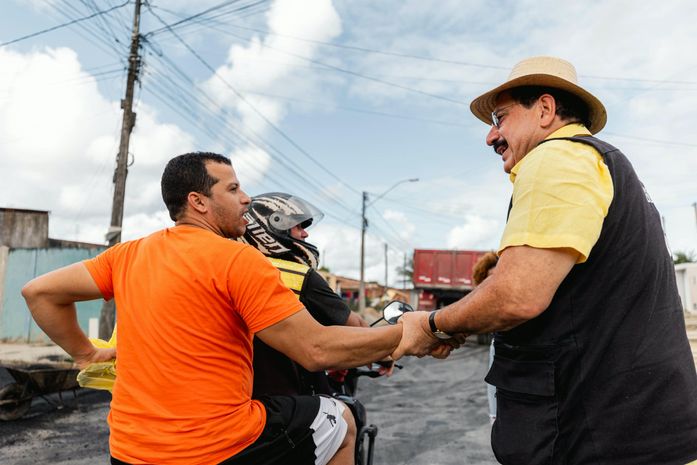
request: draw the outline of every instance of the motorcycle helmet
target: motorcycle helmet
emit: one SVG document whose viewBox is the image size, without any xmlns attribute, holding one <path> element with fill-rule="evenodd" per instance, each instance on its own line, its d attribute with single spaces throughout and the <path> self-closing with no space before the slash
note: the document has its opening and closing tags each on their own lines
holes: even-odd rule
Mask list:
<svg viewBox="0 0 697 465">
<path fill-rule="evenodd" d="M 239 240 L 256 248 L 266 256 L 305 264 L 313 268 L 317 268 L 319 259 L 319 251 L 315 246 L 304 241 L 291 237 L 290 230 L 299 224 L 305 229 L 321 220 L 325 214 L 308 202 L 296 196 L 284 193 L 274 192 L 254 196 L 245 217 L 248 222 L 245 233 Z"/>
</svg>

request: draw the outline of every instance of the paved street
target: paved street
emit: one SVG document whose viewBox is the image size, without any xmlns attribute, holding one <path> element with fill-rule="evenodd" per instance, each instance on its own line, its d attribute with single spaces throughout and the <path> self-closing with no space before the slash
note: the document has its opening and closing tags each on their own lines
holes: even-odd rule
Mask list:
<svg viewBox="0 0 697 465">
<path fill-rule="evenodd" d="M 366 404 L 370 422 L 379 426 L 375 457 L 375 465 L 407 464 L 412 465 L 447 465 L 452 464 L 487 465 L 496 463 L 489 448 L 489 430 L 485 391 L 482 379 L 486 371 L 487 347 L 469 345 L 456 352 L 447 360 L 405 358 L 400 362 L 405 367 L 390 378 L 361 380 L 358 397 Z M 107 464 L 108 454 L 108 430 L 105 419 L 108 411 L 109 394 L 81 389 L 77 409 L 71 393 L 65 393 L 66 408 L 58 409 L 40 398 L 35 398 L 30 411 L 24 418 L 10 422 L 0 422 L 0 462 L 4 465 L 33 465 L 45 463 L 79 465 Z M 0 386 L 12 381 L 4 370 L 0 370 Z M 49 400 L 56 402 L 57 396 L 49 396 Z"/>
<path fill-rule="evenodd" d="M 375 455 L 375 464 L 434 465 L 482 465 L 497 464 L 489 445 L 490 430 L 485 386 L 483 380 L 487 369 L 488 347 L 469 344 L 455 352 L 446 360 L 406 358 L 399 362 L 405 367 L 397 371 L 392 377 L 373 380 L 361 380 L 359 397 L 366 405 L 370 422 L 378 425 L 379 429 Z"/>
</svg>

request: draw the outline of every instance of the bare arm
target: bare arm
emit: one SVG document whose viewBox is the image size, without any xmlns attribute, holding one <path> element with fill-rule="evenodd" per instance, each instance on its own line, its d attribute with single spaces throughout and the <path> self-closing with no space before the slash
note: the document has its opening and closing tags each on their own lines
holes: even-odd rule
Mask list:
<svg viewBox="0 0 697 465">
<path fill-rule="evenodd" d="M 113 359 L 116 355 L 114 349 L 96 349 L 78 325 L 75 302 L 95 299 L 103 297 L 99 289 L 83 263 L 77 263 L 59 269 L 33 279 L 23 287 L 22 294 L 33 317 L 39 327 L 74 359 L 78 366 L 83 367 L 91 363 Z"/>
<path fill-rule="evenodd" d="M 351 312 L 345 324 L 345 326 L 361 327 L 369 327 L 369 324 L 358 314 L 354 312 Z"/>
<path fill-rule="evenodd" d="M 508 330 L 541 314 L 549 305 L 560 284 L 575 264 L 578 253 L 569 249 L 538 249 L 526 246 L 509 247 L 502 253 L 495 272 L 469 294 L 462 299 L 438 311 L 435 317 L 436 326 L 441 330 L 450 334 L 463 335 Z M 434 339 L 429 326 L 426 312 L 418 312 L 403 316 L 404 334 L 395 355 L 408 354 L 422 354 L 432 347 Z"/>
<path fill-rule="evenodd" d="M 579 253 L 571 249 L 540 249 L 527 246 L 509 247 L 502 253 L 495 272 L 480 285 L 464 298 L 440 310 L 436 317 L 436 323 L 439 329 L 449 333 L 462 333 L 471 334 L 507 330 L 512 328 L 541 314 L 549 305 L 560 284 L 568 274 L 576 262 Z"/>
<path fill-rule="evenodd" d="M 371 328 L 340 326 L 323 326 L 313 319 L 307 310 L 302 310 L 255 334 L 265 343 L 294 360 L 310 371 L 316 371 L 328 368 L 345 368 L 361 366 L 384 358 L 393 352 L 401 339 L 402 329 L 401 325 Z"/>
</svg>

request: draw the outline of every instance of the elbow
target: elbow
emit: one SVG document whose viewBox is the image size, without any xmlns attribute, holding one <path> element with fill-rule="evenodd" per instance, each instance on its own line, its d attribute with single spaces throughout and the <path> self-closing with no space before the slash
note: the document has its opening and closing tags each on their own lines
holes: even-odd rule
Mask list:
<svg viewBox="0 0 697 465">
<path fill-rule="evenodd" d="M 520 305 L 506 309 L 504 311 L 505 318 L 516 325 L 532 319 L 540 315 L 546 308 L 546 306 L 529 304 L 525 305 Z"/>
<path fill-rule="evenodd" d="M 315 372 L 323 370 L 330 367 L 330 365 L 327 360 L 325 351 L 322 350 L 320 346 L 316 344 L 312 344 L 308 351 L 307 351 L 305 360 L 301 364 L 305 369 L 311 372 Z"/>
<path fill-rule="evenodd" d="M 41 294 L 40 287 L 37 283 L 35 278 L 24 285 L 21 290 L 21 294 L 25 300 L 28 306 L 31 310 L 33 304 Z"/>
<path fill-rule="evenodd" d="M 501 310 L 501 318 L 508 329 L 512 328 L 535 318 L 544 312 L 550 304 L 550 300 L 535 298 L 528 296 L 528 298 L 518 299 L 513 299 L 505 304 Z"/>
</svg>

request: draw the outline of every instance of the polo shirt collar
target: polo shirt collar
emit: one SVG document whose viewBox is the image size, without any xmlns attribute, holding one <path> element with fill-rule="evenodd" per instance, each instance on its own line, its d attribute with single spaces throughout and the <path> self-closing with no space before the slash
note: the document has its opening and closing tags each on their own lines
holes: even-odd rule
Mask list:
<svg viewBox="0 0 697 465">
<path fill-rule="evenodd" d="M 578 136 L 590 136 L 592 135 L 588 129 L 584 125 L 575 123 L 563 126 L 547 136 L 544 140 L 547 140 L 557 138 L 564 138 Z M 516 177 L 520 167 L 529 154 L 529 153 L 513 167 L 509 176 L 510 181 L 514 183 Z"/>
</svg>

